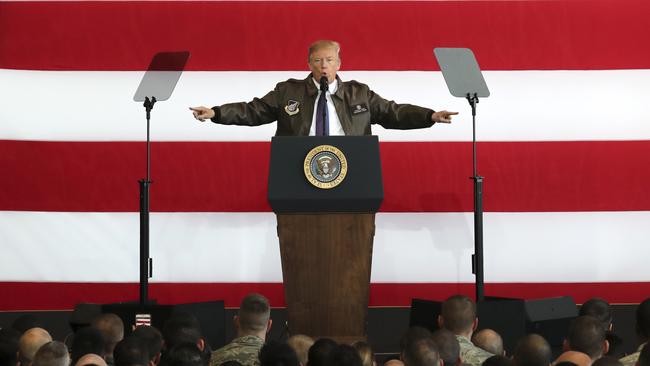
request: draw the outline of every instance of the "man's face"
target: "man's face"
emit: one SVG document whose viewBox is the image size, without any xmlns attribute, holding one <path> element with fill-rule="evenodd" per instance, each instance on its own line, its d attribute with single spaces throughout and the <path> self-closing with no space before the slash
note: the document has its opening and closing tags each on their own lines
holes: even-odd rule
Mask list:
<svg viewBox="0 0 650 366">
<path fill-rule="evenodd" d="M 340 61 L 334 47 L 325 47 L 317 50 L 310 55 L 309 66 L 313 76 L 318 81 L 323 76 L 327 77 L 329 83 L 333 82 L 336 78 L 336 74 L 340 67 Z"/>
</svg>

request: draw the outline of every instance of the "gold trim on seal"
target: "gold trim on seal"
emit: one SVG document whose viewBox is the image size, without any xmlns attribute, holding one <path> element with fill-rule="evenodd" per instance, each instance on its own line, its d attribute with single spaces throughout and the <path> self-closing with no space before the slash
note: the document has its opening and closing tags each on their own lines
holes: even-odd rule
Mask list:
<svg viewBox="0 0 650 366">
<path fill-rule="evenodd" d="M 316 187 L 322 189 L 330 189 L 339 185 L 346 177 L 348 169 L 347 161 L 344 154 L 336 147 L 329 145 L 320 145 L 313 148 L 305 157 L 303 167 L 305 176 L 310 183 Z M 312 165 L 317 164 L 314 159 L 318 154 L 325 155 L 334 155 L 340 163 L 340 170 L 337 175 L 333 180 L 324 182 L 316 178 L 312 172 Z M 336 175 L 336 172 L 332 173 Z"/>
</svg>

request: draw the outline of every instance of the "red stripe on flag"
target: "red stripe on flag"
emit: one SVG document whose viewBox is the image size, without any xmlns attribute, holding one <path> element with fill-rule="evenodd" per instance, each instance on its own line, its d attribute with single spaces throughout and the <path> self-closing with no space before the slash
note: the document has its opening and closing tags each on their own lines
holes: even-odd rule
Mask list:
<svg viewBox="0 0 650 366">
<path fill-rule="evenodd" d="M 138 297 L 138 283 L 66 283 L 0 282 L 0 293 L 13 295 L 0 297 L 0 311 L 35 310 L 61 310 L 72 309 L 75 304 L 83 302 L 100 304 L 129 301 L 136 301 Z M 572 296 L 578 304 L 596 296 L 604 298 L 611 303 L 638 303 L 644 300 L 650 291 L 650 282 L 627 282 L 625 283 L 511 283 L 485 284 L 485 294 L 489 296 L 529 299 L 563 296 Z M 285 307 L 283 283 L 151 283 L 149 287 L 149 297 L 161 304 L 174 304 L 205 301 L 224 300 L 226 307 L 237 307 L 244 296 L 251 292 L 261 293 L 269 299 L 273 307 Z M 412 298 L 426 299 L 440 301 L 454 294 L 463 294 L 474 297 L 474 284 L 464 283 L 372 283 L 370 287 L 369 306 L 410 306 Z"/>
<path fill-rule="evenodd" d="M 613 1 L 594 0 L 576 1 L 494 1 L 349 1 L 339 2 L 317 1 L 285 2 L 281 1 L 241 2 L 213 1 L 150 1 L 0 2 L 0 68 L 51 70 L 144 70 L 155 52 L 173 50 L 189 50 L 192 54 L 188 70 L 306 70 L 306 48 L 312 41 L 324 38 L 336 39 L 342 43 L 343 67 L 347 70 L 432 70 L 437 68 L 432 52 L 433 47 L 468 47 L 473 49 L 483 70 L 602 69 L 650 69 L 650 48 L 643 46 L 650 31 L 647 17 L 650 12 L 650 2 L 643 0 Z M 315 17 L 328 20 L 325 32 L 315 24 Z"/>
<path fill-rule="evenodd" d="M 479 142 L 479 173 L 485 177 L 485 210 L 493 212 L 618 211 L 650 211 L 650 193 L 647 189 L 650 170 L 639 168 L 650 166 L 650 141 L 596 141 L 588 142 Z M 107 212 L 138 212 L 138 180 L 145 176 L 145 144 L 134 142 L 41 142 L 0 140 L 0 170 L 6 173 L 5 179 L 0 180 L 0 210 Z M 158 142 L 152 144 L 152 167 L 151 210 L 157 212 L 268 212 L 267 183 L 270 144 L 266 142 Z M 472 210 L 471 144 L 463 142 L 384 142 L 380 144 L 385 195 L 381 212 L 467 212 Z"/>
</svg>

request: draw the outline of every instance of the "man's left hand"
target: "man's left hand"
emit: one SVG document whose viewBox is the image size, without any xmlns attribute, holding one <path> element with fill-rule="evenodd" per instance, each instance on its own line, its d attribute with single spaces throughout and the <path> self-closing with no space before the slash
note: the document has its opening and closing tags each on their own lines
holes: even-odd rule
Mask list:
<svg viewBox="0 0 650 366">
<path fill-rule="evenodd" d="M 457 116 L 458 112 L 448 112 L 450 111 L 442 110 L 444 111 L 439 111 L 432 114 L 432 120 L 433 122 L 446 123 L 451 123 L 451 116 L 456 114 Z"/>
</svg>

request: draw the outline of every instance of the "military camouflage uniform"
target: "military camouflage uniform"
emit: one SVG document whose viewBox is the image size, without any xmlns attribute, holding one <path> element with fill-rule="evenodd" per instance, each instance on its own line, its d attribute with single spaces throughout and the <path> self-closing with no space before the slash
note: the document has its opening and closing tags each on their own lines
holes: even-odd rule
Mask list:
<svg viewBox="0 0 650 366">
<path fill-rule="evenodd" d="M 479 366 L 488 358 L 494 356 L 493 354 L 486 351 L 480 348 L 475 346 L 467 337 L 456 335 L 458 341 L 460 346 L 460 356 L 461 360 L 464 365 Z"/>
<path fill-rule="evenodd" d="M 637 362 L 641 351 L 645 345 L 647 343 L 643 343 L 645 344 L 640 345 L 636 352 L 626 356 L 620 359 L 620 361 L 623 365 L 624 366 L 634 366 Z"/>
<path fill-rule="evenodd" d="M 248 335 L 237 338 L 225 346 L 213 352 L 210 361 L 210 366 L 218 366 L 229 361 L 235 361 L 244 366 L 260 366 L 259 356 L 259 352 L 264 343 L 264 340 L 254 335 Z"/>
</svg>

